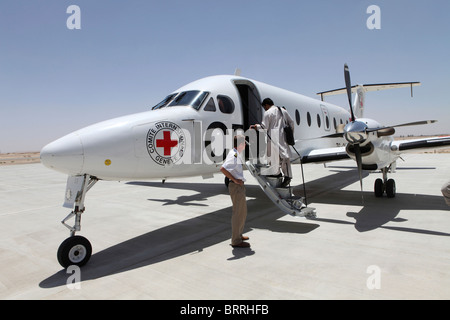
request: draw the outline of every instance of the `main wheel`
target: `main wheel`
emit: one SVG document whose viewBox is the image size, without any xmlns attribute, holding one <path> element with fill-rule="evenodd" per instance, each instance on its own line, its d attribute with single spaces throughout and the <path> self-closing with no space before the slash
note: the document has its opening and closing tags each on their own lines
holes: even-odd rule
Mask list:
<svg viewBox="0 0 450 320">
<path fill-rule="evenodd" d="M 386 189 L 387 197 L 390 198 L 394 198 L 396 194 L 396 190 L 395 181 L 393 179 L 389 179 L 386 183 Z"/>
<path fill-rule="evenodd" d="M 383 189 L 383 180 L 379 178 L 375 180 L 374 188 L 375 196 L 378 197 L 382 197 L 383 195 L 384 190 Z"/>
<path fill-rule="evenodd" d="M 76 265 L 80 267 L 86 264 L 90 258 L 92 253 L 92 247 L 89 241 L 85 238 L 81 236 L 74 236 L 69 238 L 62 242 L 58 250 L 57 255 L 58 261 L 63 268 L 67 268 L 71 265 Z"/>
</svg>

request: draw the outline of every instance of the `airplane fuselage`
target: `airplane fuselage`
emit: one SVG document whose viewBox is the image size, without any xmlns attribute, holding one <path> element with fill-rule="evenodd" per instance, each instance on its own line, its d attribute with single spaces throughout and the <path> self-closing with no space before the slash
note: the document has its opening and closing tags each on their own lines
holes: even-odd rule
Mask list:
<svg viewBox="0 0 450 320">
<path fill-rule="evenodd" d="M 296 149 L 303 155 L 314 149 L 336 148 L 345 146 L 345 140 L 333 138 L 313 139 L 334 133 L 339 125 L 348 123 L 351 114 L 341 107 L 256 81 L 237 76 L 212 76 L 193 82 L 176 90 L 151 110 L 98 123 L 69 134 L 44 147 L 41 153 L 42 162 L 49 167 L 72 176 L 87 174 L 103 180 L 138 180 L 199 175 L 207 176 L 217 172 L 223 159 L 223 153 L 231 148 L 229 137 L 235 129 L 246 131 L 253 124 L 261 122 L 264 111 L 260 104 L 263 98 L 270 97 L 277 106 L 286 108 L 295 123 Z M 388 149 L 390 137 L 385 142 Z"/>
</svg>

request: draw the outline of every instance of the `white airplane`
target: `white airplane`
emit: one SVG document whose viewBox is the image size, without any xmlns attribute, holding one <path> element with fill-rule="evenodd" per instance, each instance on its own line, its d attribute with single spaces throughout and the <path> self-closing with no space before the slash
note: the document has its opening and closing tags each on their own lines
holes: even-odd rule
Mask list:
<svg viewBox="0 0 450 320">
<path fill-rule="evenodd" d="M 87 191 L 99 180 L 128 181 L 171 178 L 200 175 L 207 178 L 218 172 L 227 150 L 231 148 L 231 138 L 238 129 L 255 138 L 256 130 L 246 130 L 253 124 L 261 123 L 264 111 L 261 105 L 262 98 L 270 97 L 278 106 L 283 106 L 295 121 L 295 157 L 291 160 L 303 163 L 322 163 L 351 158 L 356 161 L 362 186 L 361 170 L 381 170 L 383 178 L 375 181 L 375 196 L 380 197 L 386 192 L 388 197 L 395 197 L 395 181 L 386 177 L 389 171 L 395 169 L 395 164 L 401 153 L 412 149 L 436 147 L 450 145 L 450 137 L 397 141 L 393 139 L 394 127 L 432 123 L 436 121 L 422 121 L 385 127 L 374 120 L 363 118 L 365 92 L 385 89 L 417 86 L 421 83 L 413 82 L 392 84 L 362 85 L 351 87 L 347 64 L 344 69 L 346 88 L 319 93 L 323 99 L 317 100 L 263 83 L 236 75 L 227 75 L 208 77 L 188 84 L 176 90 L 150 110 L 98 123 L 69 134 L 45 146 L 41 152 L 41 161 L 45 166 L 68 175 L 65 206 L 74 209 L 62 222 L 70 231 L 71 236 L 60 245 L 57 256 L 60 264 L 65 268 L 71 265 L 83 266 L 89 259 L 93 249 L 86 238 L 74 234 L 81 229 L 81 214 L 85 211 L 84 202 Z M 247 165 L 267 195 L 285 212 L 307 217 L 315 217 L 300 198 L 296 203 L 283 201 L 283 196 L 263 180 L 255 166 L 249 161 Z M 349 110 L 323 101 L 325 95 L 347 93 L 350 105 Z M 266 148 L 250 144 L 250 154 L 264 155 Z M 66 223 L 72 217 L 76 221 L 72 227 Z M 355 101 L 351 103 L 352 92 L 356 92 Z M 264 134 L 259 140 L 264 142 L 266 138 Z"/>
</svg>

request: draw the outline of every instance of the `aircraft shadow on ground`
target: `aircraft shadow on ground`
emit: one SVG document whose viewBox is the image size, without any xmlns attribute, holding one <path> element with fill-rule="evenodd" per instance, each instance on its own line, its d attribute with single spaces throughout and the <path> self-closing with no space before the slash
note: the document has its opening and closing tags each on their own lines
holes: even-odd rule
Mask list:
<svg viewBox="0 0 450 320">
<path fill-rule="evenodd" d="M 155 230 L 123 242 L 101 251 L 93 254 L 88 264 L 83 267 L 82 282 L 132 270 L 175 258 L 190 253 L 199 252 L 207 248 L 220 243 L 229 241 L 231 234 L 231 199 L 230 206 L 219 210 L 208 213 Z M 260 199 L 264 196 L 258 186 L 247 186 L 248 202 L 248 216 L 244 232 L 248 234 L 253 228 L 270 230 L 274 232 L 283 232 L 305 234 L 310 232 L 320 225 L 311 223 L 276 221 L 285 214 L 275 209 L 267 198 Z M 228 194 L 226 187 L 222 184 L 166 183 L 163 187 L 160 183 L 152 183 L 133 182 L 129 184 L 151 187 L 197 191 L 194 195 L 177 197 L 177 199 L 150 199 L 148 200 L 165 202 L 163 205 L 190 205 L 197 206 L 213 195 Z M 42 281 L 39 286 L 43 288 L 50 288 L 65 285 L 68 277 L 64 269 Z M 253 248 L 239 249 L 234 249 L 230 246 L 231 256 L 226 260 L 231 261 L 255 254 Z M 205 208 L 209 205 L 204 204 Z"/>
<path fill-rule="evenodd" d="M 333 219 L 327 219 L 318 217 L 315 221 L 322 222 L 348 224 L 353 224 L 358 232 L 367 232 L 378 228 L 440 236 L 450 236 L 450 233 L 445 233 L 422 229 L 405 228 L 400 226 L 383 226 L 389 222 L 396 222 L 401 223 L 407 221 L 406 219 L 397 217 L 401 210 L 420 210 L 424 211 L 441 210 L 449 210 L 442 196 L 402 193 L 397 191 L 395 198 L 387 198 L 386 195 L 380 198 L 375 197 L 374 192 L 341 190 L 342 188 L 359 180 L 357 170 L 340 171 L 335 169 L 341 169 L 346 167 L 332 167 L 334 174 L 323 178 L 312 181 L 306 184 L 309 197 L 309 201 L 314 207 L 314 203 L 332 204 L 350 206 L 362 206 L 360 212 L 347 212 L 346 216 L 355 219 L 354 223 L 347 220 Z M 397 170 L 420 169 L 432 170 L 432 167 L 423 167 L 419 168 L 397 168 Z M 368 179 L 363 180 L 364 184 L 374 183 L 375 177 L 372 182 Z M 363 178 L 369 176 L 369 172 L 363 172 Z M 296 193 L 301 193 L 300 188 L 296 188 Z"/>
<path fill-rule="evenodd" d="M 447 210 L 444 202 L 436 196 L 405 194 L 398 194 L 395 199 L 375 198 L 373 193 L 364 192 L 364 205 L 362 205 L 361 193 L 357 191 L 343 191 L 342 188 L 359 180 L 356 170 L 333 170 L 334 174 L 306 183 L 309 202 L 313 207 L 315 203 L 362 206 L 360 212 L 348 212 L 347 216 L 354 218 L 354 223 L 344 220 L 319 218 L 305 222 L 277 221 L 284 215 L 266 198 L 259 186 L 247 185 L 248 211 L 245 234 L 254 229 L 266 229 L 273 232 L 307 234 L 320 226 L 314 222 L 353 224 L 358 232 L 369 231 L 380 227 L 391 230 L 411 232 L 440 236 L 449 236 L 450 234 L 425 230 L 383 226 L 389 221 L 401 222 L 406 220 L 397 217 L 400 210 Z M 90 280 L 128 271 L 179 257 L 186 254 L 197 252 L 222 242 L 229 241 L 231 232 L 230 220 L 231 216 L 231 199 L 230 206 L 164 227 L 133 238 L 93 254 L 88 264 L 83 267 L 82 281 Z M 151 188 L 162 188 L 196 191 L 193 195 L 181 196 L 176 199 L 148 199 L 152 201 L 163 202 L 163 206 L 172 205 L 210 207 L 207 203 L 209 198 L 220 194 L 228 195 L 228 191 L 223 184 L 200 183 L 167 183 L 163 185 L 159 182 L 131 182 L 128 184 Z M 64 269 L 40 282 L 39 287 L 50 288 L 66 285 L 67 275 Z M 230 248 L 232 256 L 226 260 L 231 261 L 255 254 L 254 249 L 234 249 Z M 383 206 L 383 211 L 379 211 L 379 201 L 390 201 L 390 206 Z M 302 186 L 295 186 L 294 193 L 304 192 Z"/>
</svg>

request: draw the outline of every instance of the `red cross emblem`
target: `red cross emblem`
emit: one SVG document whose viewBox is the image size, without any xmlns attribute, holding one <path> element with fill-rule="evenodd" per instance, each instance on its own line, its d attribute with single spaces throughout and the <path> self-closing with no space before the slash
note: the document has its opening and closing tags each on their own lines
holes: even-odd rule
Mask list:
<svg viewBox="0 0 450 320">
<path fill-rule="evenodd" d="M 164 131 L 163 134 L 163 139 L 157 139 L 156 142 L 156 147 L 160 148 L 164 148 L 164 156 L 171 156 L 171 152 L 172 148 L 177 146 L 178 145 L 178 141 L 176 140 L 171 140 L 171 131 Z"/>
<path fill-rule="evenodd" d="M 151 126 L 147 134 L 146 144 L 148 152 L 153 161 L 159 165 L 164 166 L 169 166 L 178 162 L 184 155 L 186 148 L 186 137 L 181 127 L 180 127 L 175 123 L 167 121 L 160 121 Z"/>
</svg>

